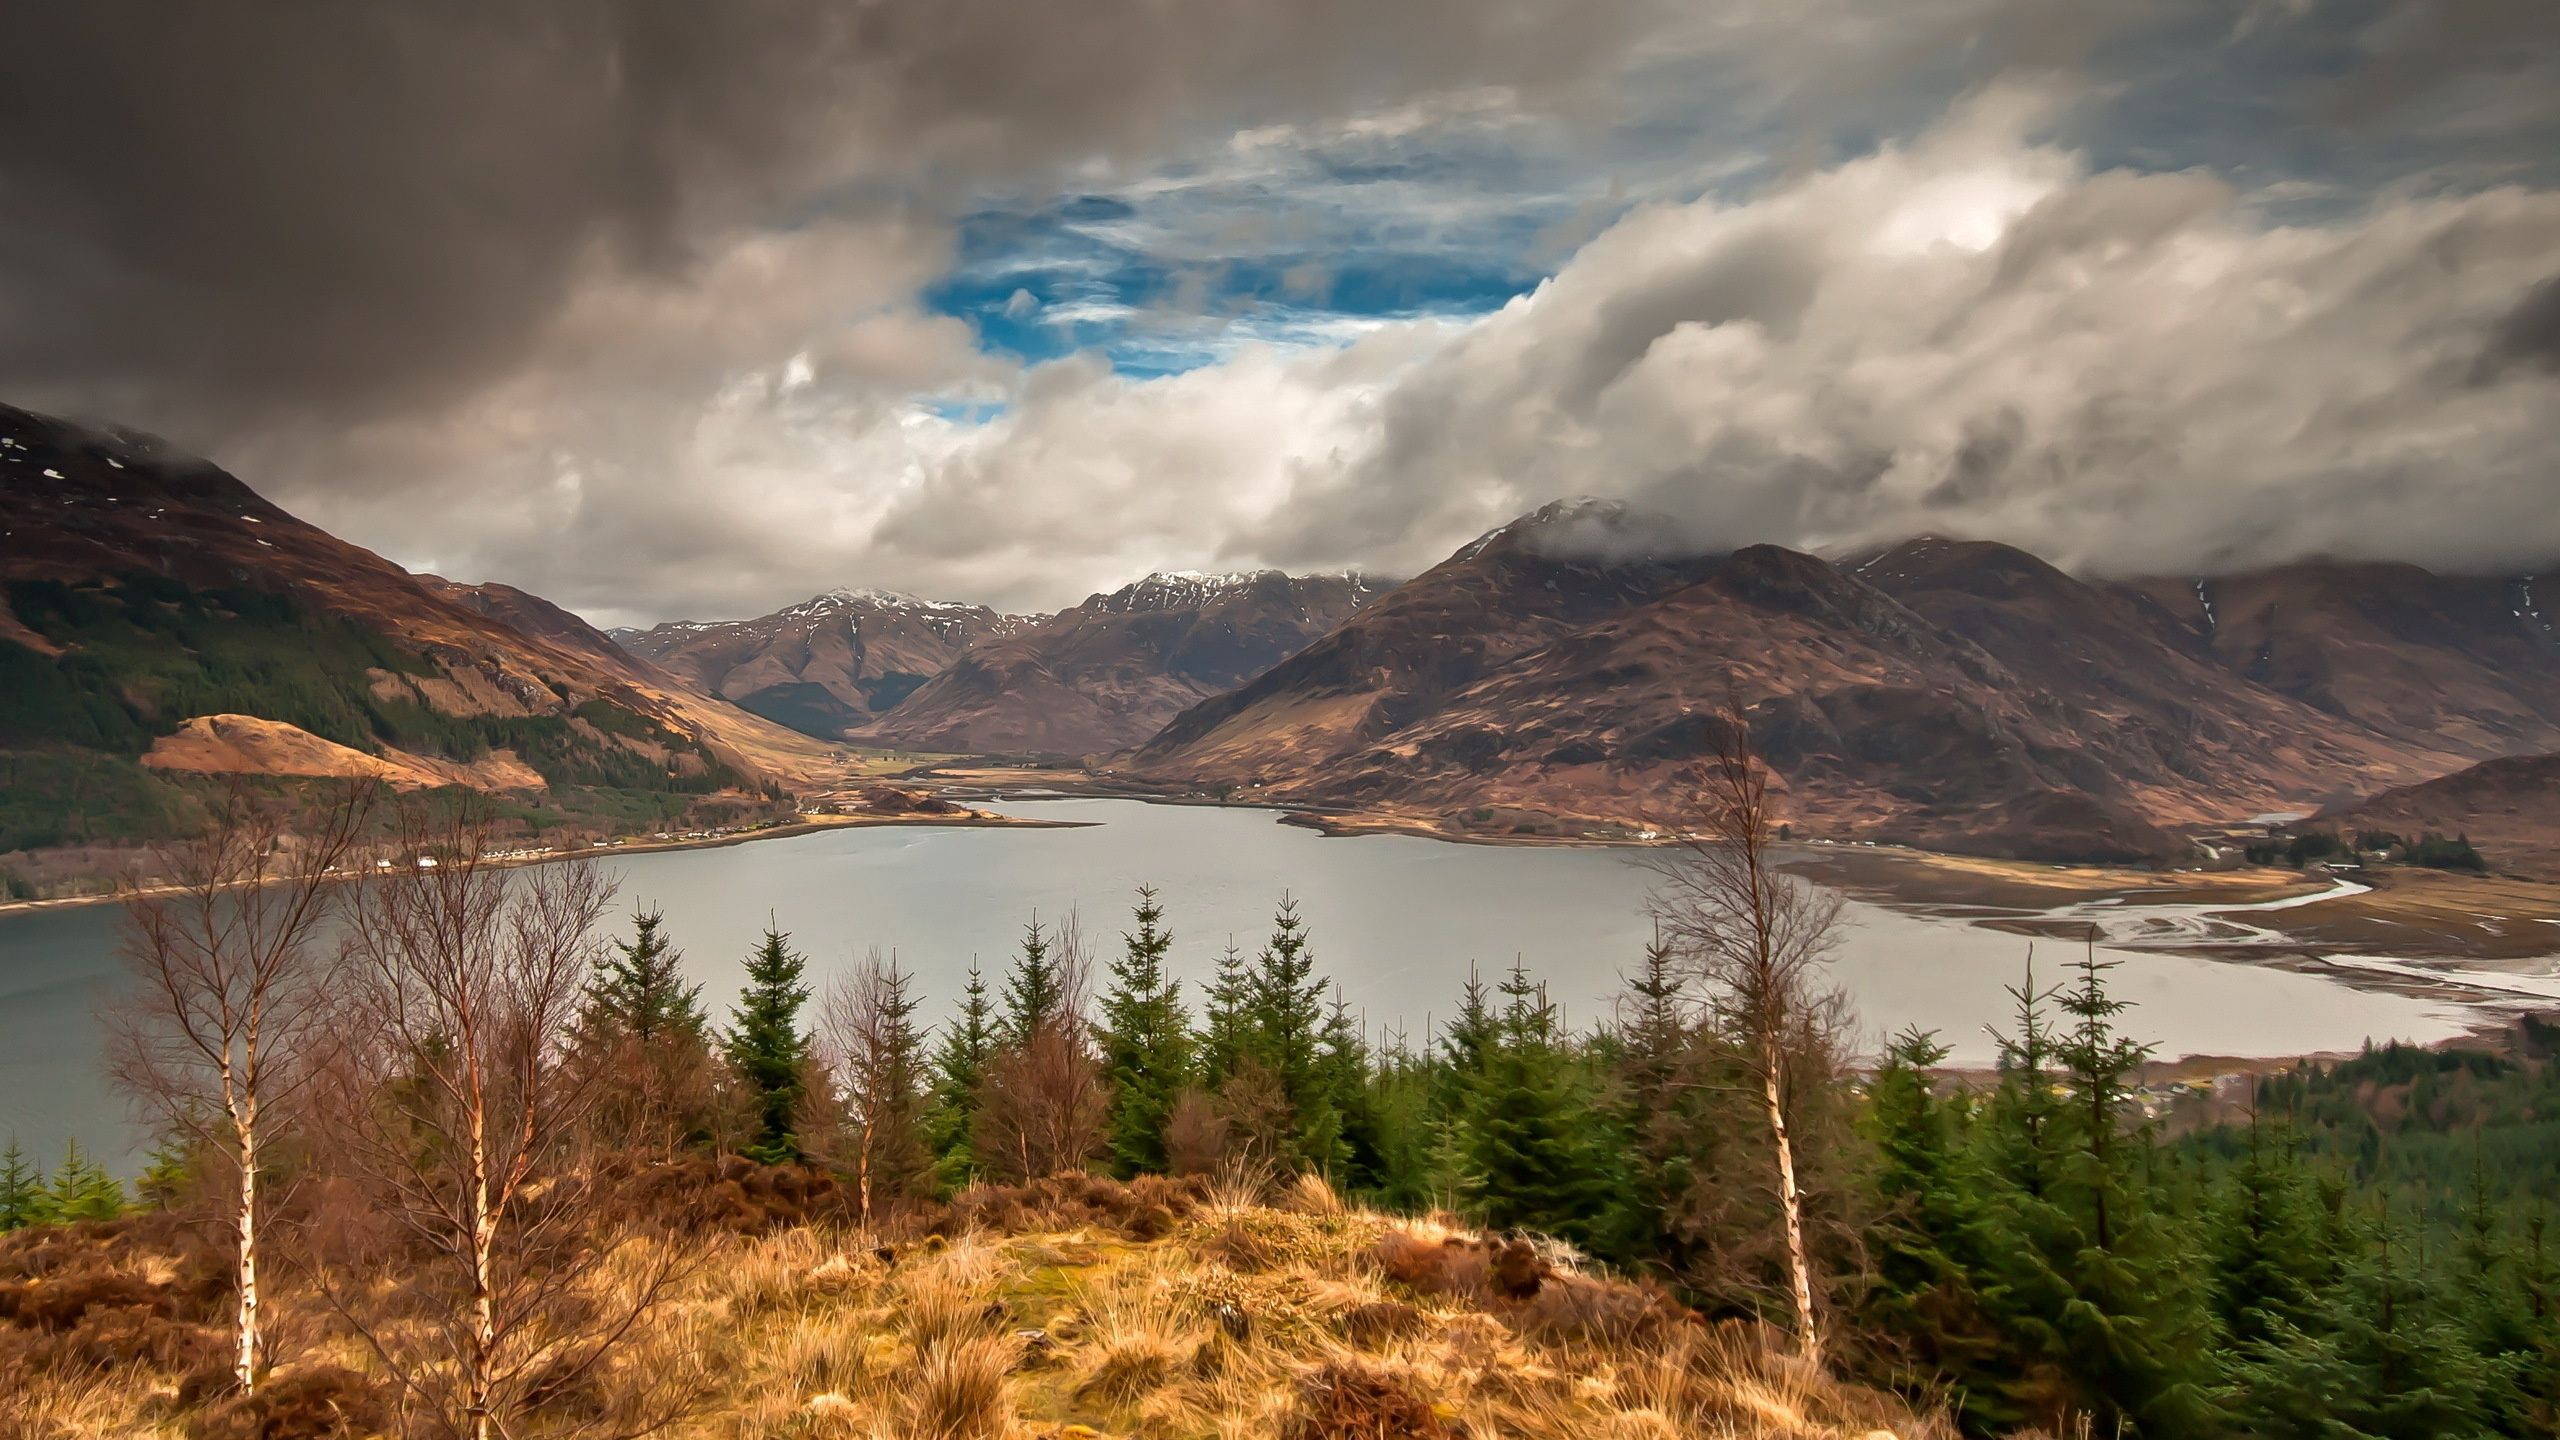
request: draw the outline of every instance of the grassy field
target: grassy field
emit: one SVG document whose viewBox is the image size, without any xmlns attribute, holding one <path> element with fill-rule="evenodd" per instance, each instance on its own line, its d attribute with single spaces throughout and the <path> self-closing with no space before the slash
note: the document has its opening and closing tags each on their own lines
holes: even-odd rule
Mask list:
<svg viewBox="0 0 2560 1440">
<path fill-rule="evenodd" d="M 1299 1440 L 1449 1440 L 1485 1434 L 1552 1440 L 1943 1435 L 1944 1427 L 1884 1395 L 1805 1373 L 1749 1326 L 1708 1324 L 1650 1291 L 1587 1272 L 1565 1253 L 1487 1237 L 1437 1220 L 1392 1217 L 1347 1207 L 1313 1179 L 1273 1196 L 1158 1178 L 1129 1185 L 1077 1176 L 962 1194 L 951 1206 L 883 1232 L 805 1214 L 805 1191 L 778 1199 L 760 1171 L 698 1188 L 706 1204 L 686 1228 L 631 1237 L 595 1286 L 603 1303 L 672 1257 L 683 1277 L 610 1363 L 551 1403 L 576 1416 L 632 1420 L 671 1407 L 673 1438 L 945 1436 L 945 1440 L 1265 1436 Z M 193 1367 L 220 1362 L 218 1330 L 192 1319 L 208 1286 L 181 1230 L 146 1220 L 0 1241 L 0 1276 L 23 1271 L 42 1252 L 53 1294 L 115 1296 L 119 1310 L 87 1316 L 68 1300 L 43 1309 L 44 1322 L 0 1322 L 0 1428 L 10 1433 L 166 1437 L 265 1433 L 279 1418 L 236 1402 L 192 1400 Z M 361 1423 L 383 1416 L 384 1380 L 364 1346 L 288 1280 L 273 1299 L 269 1320 L 296 1348 L 267 1383 L 268 1411 L 336 1405 Z M 161 1319 L 138 1328 L 127 1323 L 138 1300 Z"/>
</svg>

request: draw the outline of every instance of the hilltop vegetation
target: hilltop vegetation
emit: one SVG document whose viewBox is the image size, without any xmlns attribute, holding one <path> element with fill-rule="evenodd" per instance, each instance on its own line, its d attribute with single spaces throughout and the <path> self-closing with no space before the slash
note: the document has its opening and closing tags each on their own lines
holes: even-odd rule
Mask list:
<svg viewBox="0 0 2560 1440">
<path fill-rule="evenodd" d="M 956 1017 L 928 1032 L 908 973 L 875 954 L 821 986 L 779 927 L 764 936 L 725 1014 L 684 978 L 680 927 L 651 912 L 607 943 L 608 890 L 587 866 L 490 869 L 471 815 L 402 815 L 401 853 L 437 857 L 350 887 L 318 883 L 331 852 L 279 857 L 264 811 L 230 808 L 196 852 L 202 886 L 135 911 L 140 988 L 113 1029 L 118 1076 L 167 1118 L 144 1215 L 59 1224 L 113 1206 L 75 1172 L 11 1214 L 35 1224 L 0 1252 L 0 1366 L 33 1424 L 196 1437 L 391 1432 L 407 1435 L 748 1434 L 1283 1436 L 1805 1434 L 2419 1437 L 2552 1434 L 2560 1399 L 2560 1285 L 2539 1218 L 2553 1185 L 2545 1031 L 2512 1060 L 2392 1049 L 2268 1082 L 2251 1125 L 2171 1138 L 2154 1120 L 2106 961 L 2088 953 L 2057 984 L 2021 979 L 1993 1078 L 1951 1083 L 1934 1036 L 1903 1034 L 1873 1070 L 1853 1069 L 1819 966 L 1753 966 L 1755 953 L 1817 957 L 1830 916 L 1817 892 L 1757 865 L 1731 828 L 1665 870 L 1662 940 L 1633 962 L 1610 1023 L 1573 1032 L 1526 971 L 1464 984 L 1451 1022 L 1420 1045 L 1366 1034 L 1325 980 L 1318 935 L 1285 898 L 1258 949 L 1229 948 L 1196 998 L 1170 977 L 1180 899 L 1143 892 L 1117 946 L 1035 920 L 1000 977 L 969 976 Z M 271 988 L 215 1013 L 190 918 L 247 905 Z M 329 966 L 306 947 L 304 896 L 341 914 L 350 942 Z M 311 833 L 359 836 L 355 801 Z"/>
<path fill-rule="evenodd" d="M 1024 1187 L 982 1187 L 884 1230 L 850 1224 L 841 1187 L 751 1165 L 681 1162 L 636 1172 L 634 1189 L 672 1197 L 666 1214 L 625 1219 L 623 1266 L 599 1290 L 672 1262 L 665 1300 L 603 1367 L 559 1386 L 534 1434 L 658 1425 L 670 1436 L 1284 1435 L 1303 1440 L 1490 1434 L 1645 1439 L 1702 1433 L 1810 1437 L 1934 1433 L 1891 1396 L 1806 1375 L 1746 1326 L 1701 1324 L 1652 1291 L 1584 1273 L 1565 1258 L 1442 1226 L 1347 1207 L 1313 1180 L 1269 1197 L 1186 1182 L 1069 1177 Z M 400 1417 L 362 1345 L 305 1289 L 281 1291 L 275 1318 L 309 1338 L 297 1359 L 269 1373 L 259 1399 L 209 1397 L 198 1375 L 222 1357 L 220 1262 L 181 1226 L 147 1217 L 0 1241 L 0 1330 L 19 1388 L 0 1408 L 40 1434 L 305 1437 L 396 1429 Z"/>
</svg>

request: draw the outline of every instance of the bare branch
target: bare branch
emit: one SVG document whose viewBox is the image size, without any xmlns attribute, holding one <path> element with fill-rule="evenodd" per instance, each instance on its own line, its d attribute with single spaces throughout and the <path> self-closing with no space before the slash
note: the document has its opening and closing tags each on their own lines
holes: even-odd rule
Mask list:
<svg viewBox="0 0 2560 1440">
<path fill-rule="evenodd" d="M 1727 709 L 1717 752 L 1693 771 L 1692 813 L 1673 829 L 1680 838 L 1651 862 L 1660 883 L 1650 903 L 1660 942 L 1698 979 L 1719 1029 L 1734 1041 L 1734 1053 L 1760 1093 L 1788 1254 L 1789 1286 L 1798 1344 L 1809 1365 L 1821 1366 L 1822 1348 L 1793 1126 L 1808 1057 L 1826 1057 L 1845 1018 L 1845 1003 L 1821 968 L 1838 939 L 1840 897 L 1777 869 L 1774 852 L 1778 827 L 1767 771 L 1750 747 L 1747 722 L 1736 705 Z"/>
<path fill-rule="evenodd" d="M 200 834 L 160 853 L 161 869 L 174 880 L 156 891 L 127 890 L 122 943 L 131 983 L 104 1018 L 111 1078 L 162 1131 L 180 1133 L 226 1169 L 232 1201 L 225 1209 L 235 1257 L 234 1380 L 244 1390 L 254 1388 L 262 1365 L 260 1265 L 262 1224 L 271 1205 L 262 1192 L 262 1154 L 293 1118 L 290 1109 L 318 1065 L 324 1040 L 319 943 L 343 864 L 367 821 L 376 794 L 371 786 L 349 785 L 296 817 L 235 783 Z"/>
</svg>

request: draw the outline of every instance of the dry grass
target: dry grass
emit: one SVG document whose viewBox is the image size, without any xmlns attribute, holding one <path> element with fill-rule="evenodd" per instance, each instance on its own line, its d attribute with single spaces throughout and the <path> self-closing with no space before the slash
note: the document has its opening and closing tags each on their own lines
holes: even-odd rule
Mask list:
<svg viewBox="0 0 2560 1440">
<path fill-rule="evenodd" d="M 998 1440 L 1009 1433 L 1014 1423 L 1013 1383 L 1011 1376 L 1020 1348 L 1010 1337 L 979 1335 L 940 1344 L 922 1352 L 904 1381 L 908 1392 L 904 1432 L 926 1440 Z"/>
<path fill-rule="evenodd" d="M 1032 1229 L 979 1228 L 882 1247 L 880 1237 L 823 1222 L 760 1233 L 699 1233 L 684 1285 L 600 1378 L 589 1404 L 632 1416 L 673 1396 L 686 1402 L 665 1435 L 681 1440 L 815 1440 L 1247 1437 L 1340 1440 L 1385 1436 L 1662 1440 L 1675 1436 L 1939 1437 L 1945 1430 L 1884 1396 L 1801 1373 L 1757 1331 L 1705 1325 L 1652 1292 L 1582 1272 L 1566 1252 L 1525 1253 L 1447 1224 L 1393 1219 L 1354 1209 L 1320 1186 L 1234 1187 L 1186 1195 L 1184 1216 L 1159 1238 L 1132 1236 L 1163 1224 L 1164 1195 L 1126 1204 L 1080 1181 L 1026 1195 L 980 1195 L 977 1210 L 1017 1216 Z M 23 1369 L 0 1388 L 0 1435 L 204 1437 L 213 1407 L 177 1399 L 185 1377 L 160 1370 L 146 1354 L 107 1373 Z M 312 1299 L 286 1286 L 274 1300 L 336 1364 L 363 1358 L 311 1315 Z M 113 1273 L 146 1274 L 151 1261 L 124 1249 Z M 601 1283 L 636 1283 L 642 1257 Z M 0 1320 L 0 1367 L 17 1332 Z M 1094 1222 L 1043 1227 L 1041 1221 L 1091 1215 Z"/>
</svg>

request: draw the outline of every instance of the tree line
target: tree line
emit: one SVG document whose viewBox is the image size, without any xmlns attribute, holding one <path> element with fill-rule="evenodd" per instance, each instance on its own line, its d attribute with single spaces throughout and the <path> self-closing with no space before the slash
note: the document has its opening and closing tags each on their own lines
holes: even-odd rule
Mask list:
<svg viewBox="0 0 2560 1440">
<path fill-rule="evenodd" d="M 1695 778 L 1693 839 L 1656 854 L 1655 941 L 1631 960 L 1611 1015 L 1577 1031 L 1524 967 L 1464 981 L 1452 1019 L 1428 1037 L 1370 1033 L 1325 975 L 1310 923 L 1284 894 L 1260 945 L 1225 945 L 1195 996 L 1176 977 L 1166 899 L 1143 887 L 1116 936 L 1091 937 L 1077 915 L 1030 919 L 998 976 L 969 969 L 951 1019 L 928 1029 L 911 972 L 877 951 L 821 987 L 777 920 L 758 942 L 741 993 L 715 1019 L 657 912 L 606 938 L 611 888 L 586 864 L 501 872 L 466 816 L 391 816 L 388 869 L 361 864 L 378 802 L 355 790 L 325 815 L 286 817 L 238 797 L 179 859 L 176 889 L 134 899 L 128 941 L 137 983 L 116 1024 L 116 1072 L 183 1149 L 192 1194 L 222 1221 L 237 1277 L 236 1384 L 254 1388 L 273 1359 L 257 1312 L 270 1228 L 282 1214 L 332 1216 L 351 1233 L 298 1236 L 290 1260 L 374 1350 L 410 1404 L 477 1440 L 604 1355 L 671 1283 L 663 1251 L 598 1237 L 593 1218 L 643 1162 L 710 1152 L 829 1171 L 850 1189 L 858 1222 L 885 1226 L 965 1187 L 1076 1171 L 1326 1176 L 1338 1190 L 1391 1211 L 1451 1210 L 1489 1228 L 1549 1235 L 1715 1314 L 1758 1318 L 1807 1365 L 1883 1382 L 1945 1406 L 1969 1433 L 2108 1431 L 2143 1436 L 2549 1434 L 2560 1428 L 2560 1319 L 2537 1211 L 2483 1183 L 2457 1228 L 2426 1221 L 2293 1116 L 2181 1140 L 2161 1134 L 2138 1093 L 2144 1061 L 2094 946 L 2054 985 L 2023 977 L 1989 1078 L 1951 1079 L 1937 1036 L 1905 1032 L 1871 1068 L 1853 1064 L 1849 1011 L 1824 974 L 1837 901 L 1777 868 L 1766 773 L 1737 738 Z M 395 1248 L 410 1269 L 394 1306 L 378 1283 Z M 612 1305 L 582 1286 L 612 1265 Z"/>
</svg>

